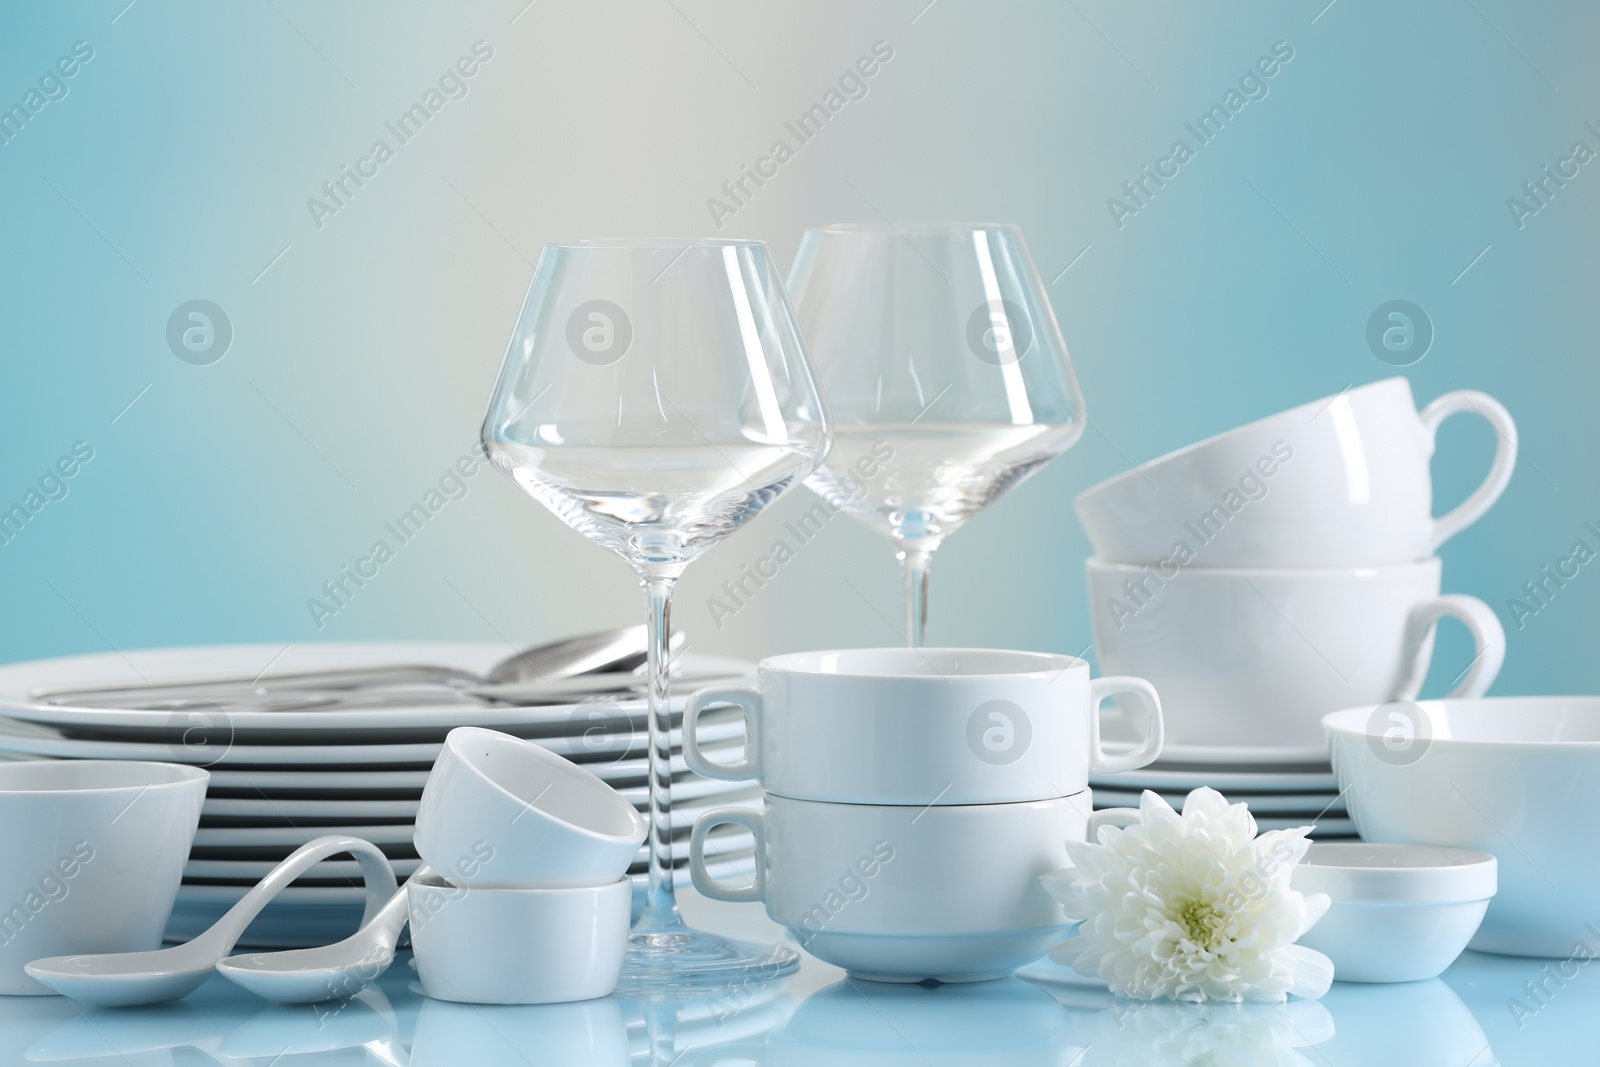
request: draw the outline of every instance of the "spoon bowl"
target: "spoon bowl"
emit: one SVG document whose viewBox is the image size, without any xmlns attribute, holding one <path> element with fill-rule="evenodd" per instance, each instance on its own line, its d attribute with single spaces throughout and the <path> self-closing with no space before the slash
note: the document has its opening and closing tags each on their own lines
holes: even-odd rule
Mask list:
<svg viewBox="0 0 1600 1067">
<path fill-rule="evenodd" d="M 408 918 L 407 894 L 403 888 L 396 892 L 380 911 L 351 936 L 331 945 L 283 951 L 239 954 L 218 961 L 215 969 L 230 981 L 266 999 L 283 1004 L 315 1003 L 352 998 L 388 969 L 394 958 L 397 939 Z M 418 868 L 413 877 L 434 873 L 425 865 Z"/>
</svg>

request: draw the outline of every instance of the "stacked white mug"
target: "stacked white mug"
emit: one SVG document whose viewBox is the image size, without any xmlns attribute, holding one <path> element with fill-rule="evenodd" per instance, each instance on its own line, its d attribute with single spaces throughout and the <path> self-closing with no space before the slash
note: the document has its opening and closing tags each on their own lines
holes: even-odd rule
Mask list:
<svg viewBox="0 0 1600 1067">
<path fill-rule="evenodd" d="M 683 749 L 688 767 L 710 778 L 762 781 L 764 808 L 716 808 L 697 819 L 690 840 L 690 870 L 697 890 L 719 900 L 759 902 L 814 955 L 865 978 L 892 981 L 971 981 L 999 977 L 1042 955 L 1063 934 L 1068 920 L 1037 878 L 1066 864 L 1065 840 L 1082 840 L 1107 817 L 1093 812 L 1087 774 L 1143 767 L 1159 755 L 1163 739 L 1160 700 L 1149 682 L 1131 677 L 1090 679 L 1086 662 L 1064 655 L 981 649 L 894 648 L 790 654 L 761 661 L 758 689 L 705 689 L 692 696 L 685 713 Z M 696 739 L 700 715 L 710 707 L 730 703 L 742 708 L 746 724 L 745 757 L 728 765 L 709 760 Z M 715 826 L 742 825 L 755 836 L 756 867 L 749 885 L 713 879 L 705 862 L 716 855 Z M 1148 729 L 1131 751 L 1110 755 L 1100 745 L 1099 705 L 1118 693 L 1143 704 Z"/>
<path fill-rule="evenodd" d="M 1316 758 L 1325 748 L 1319 720 L 1326 711 L 1416 697 L 1431 664 L 1435 627 L 1443 617 L 1456 617 L 1471 631 L 1476 653 L 1451 697 L 1479 696 L 1491 685 L 1505 654 L 1504 632 L 1492 610 L 1476 597 L 1442 594 L 1438 546 L 1484 515 L 1509 483 L 1517 452 L 1515 424 L 1503 406 L 1484 393 L 1456 390 L 1417 410 L 1407 378 L 1391 378 L 1291 409 L 1161 457 L 1081 493 L 1075 505 L 1097 554 L 1087 563 L 1094 641 L 1103 670 L 1151 678 L 1164 696 L 1169 750 L 1273 750 Z M 1497 431 L 1497 449 L 1487 477 L 1461 504 L 1440 518 L 1433 517 L 1430 461 L 1439 424 L 1458 413 L 1477 413 Z"/>
</svg>

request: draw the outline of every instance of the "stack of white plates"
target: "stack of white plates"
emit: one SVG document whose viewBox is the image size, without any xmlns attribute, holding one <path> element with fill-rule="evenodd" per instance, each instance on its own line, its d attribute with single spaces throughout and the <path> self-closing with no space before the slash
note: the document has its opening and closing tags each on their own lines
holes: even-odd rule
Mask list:
<svg viewBox="0 0 1600 1067">
<path fill-rule="evenodd" d="M 1154 790 L 1179 811 L 1189 791 L 1208 786 L 1224 794 L 1230 801 L 1247 803 L 1261 831 L 1311 825 L 1311 838 L 1320 841 L 1357 839 L 1357 834 L 1324 749 L 1291 750 L 1279 748 L 1168 746 L 1156 762 L 1145 768 L 1113 774 L 1091 774 L 1095 808 L 1136 807 L 1144 790 Z"/>
<path fill-rule="evenodd" d="M 291 711 L 260 711 L 88 709 L 30 702 L 27 694 L 39 688 L 94 684 L 114 685 L 180 679 L 405 664 L 445 665 L 481 674 L 510 651 L 498 644 L 384 642 L 200 647 L 70 657 L 0 666 L 0 757 L 155 760 L 205 766 L 212 774 L 200 825 L 167 934 L 168 940 L 187 940 L 207 927 L 285 856 L 312 838 L 332 832 L 366 838 L 383 848 L 402 878 L 419 866 L 411 831 L 422 790 L 445 733 L 460 725 L 484 726 L 528 738 L 585 766 L 647 810 L 647 729 L 642 701 L 495 708 L 462 702 L 400 708 Z M 322 944 L 355 930 L 364 902 L 358 865 L 350 859 L 318 863 L 262 913 L 241 943 L 254 948 Z M 672 730 L 674 801 L 671 824 L 675 881 L 687 883 L 686 840 L 695 816 L 714 805 L 760 803 L 760 790 L 753 784 L 702 780 L 682 762 L 680 732 Z M 733 710 L 707 714 L 702 735 L 720 751 L 743 745 L 743 719 Z M 752 867 L 753 842 L 746 831 L 714 840 L 723 877 Z M 680 659 L 683 672 L 747 680 L 753 671 L 747 662 L 691 654 Z M 644 849 L 630 869 L 638 903 L 647 876 Z M 683 696 L 673 703 L 674 717 L 681 716 Z"/>
</svg>

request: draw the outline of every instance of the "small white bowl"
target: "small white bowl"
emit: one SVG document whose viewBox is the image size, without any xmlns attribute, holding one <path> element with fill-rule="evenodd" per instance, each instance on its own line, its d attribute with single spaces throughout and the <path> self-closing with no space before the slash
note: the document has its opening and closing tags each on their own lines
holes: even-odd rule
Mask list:
<svg viewBox="0 0 1600 1067">
<path fill-rule="evenodd" d="M 627 876 L 603 886 L 556 888 L 505 888 L 453 886 L 432 873 L 413 877 L 406 883 L 412 944 L 419 979 L 426 995 L 439 1000 L 478 1004 L 546 1004 L 587 1000 L 610 995 L 619 980 L 632 914 L 632 882 Z"/>
<path fill-rule="evenodd" d="M 450 731 L 424 787 L 414 828 L 414 843 L 419 856 L 456 886 L 568 887 L 609 885 L 625 874 L 647 832 L 647 825 L 630 802 L 593 773 L 533 742 L 488 729 L 463 727 Z"/>
<path fill-rule="evenodd" d="M 1497 860 L 1492 854 L 1437 846 L 1349 842 L 1312 844 L 1304 860 L 1292 871 L 1291 886 L 1302 893 L 1327 893 L 1333 901 L 1328 912 L 1299 942 L 1328 956 L 1334 963 L 1336 980 L 1356 982 L 1410 982 L 1436 977 L 1460 955 L 1476 932 L 1497 886 Z"/>
</svg>

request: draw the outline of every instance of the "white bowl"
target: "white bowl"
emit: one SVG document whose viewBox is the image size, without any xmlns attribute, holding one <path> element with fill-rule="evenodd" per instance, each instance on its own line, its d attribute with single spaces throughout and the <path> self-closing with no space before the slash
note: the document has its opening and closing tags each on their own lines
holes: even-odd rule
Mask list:
<svg viewBox="0 0 1600 1067">
<path fill-rule="evenodd" d="M 1491 854 L 1469 850 L 1419 845 L 1344 842 L 1313 844 L 1301 864 L 1292 871 L 1291 887 L 1303 893 L 1325 893 L 1333 900 L 1329 911 L 1299 942 L 1333 959 L 1336 980 L 1356 982 L 1410 982 L 1436 977 L 1458 957 L 1478 928 L 1496 888 L 1497 859 Z"/>
<path fill-rule="evenodd" d="M 632 884 L 627 876 L 604 886 L 553 888 L 508 888 L 454 886 L 431 874 L 412 878 L 406 883 L 412 944 L 419 979 L 426 995 L 437 1000 L 477 1004 L 550 1004 L 595 999 L 613 993 L 619 979 L 631 920 Z"/>
<path fill-rule="evenodd" d="M 209 780 L 206 770 L 166 763 L 61 760 L 0 763 L 0 994 L 44 995 L 53 992 L 24 973 L 23 966 L 35 959 L 64 955 L 138 951 L 157 949 L 175 900 Z"/>
<path fill-rule="evenodd" d="M 1600 697 L 1506 697 L 1481 699 L 1404 702 L 1348 709 L 1326 715 L 1322 722 L 1330 740 L 1333 763 L 1354 822 L 1365 840 L 1452 846 L 1491 853 L 1498 858 L 1498 890 L 1469 948 L 1508 955 L 1568 957 L 1579 943 L 1592 940 L 1600 887 L 1600 791 Z"/>
<path fill-rule="evenodd" d="M 428 778 L 420 800 L 413 835 L 418 855 L 455 885 L 534 887 L 604 886 L 624 876 L 648 830 L 645 822 L 629 801 L 595 774 L 531 741 L 475 726 L 451 730 Z"/>
</svg>

